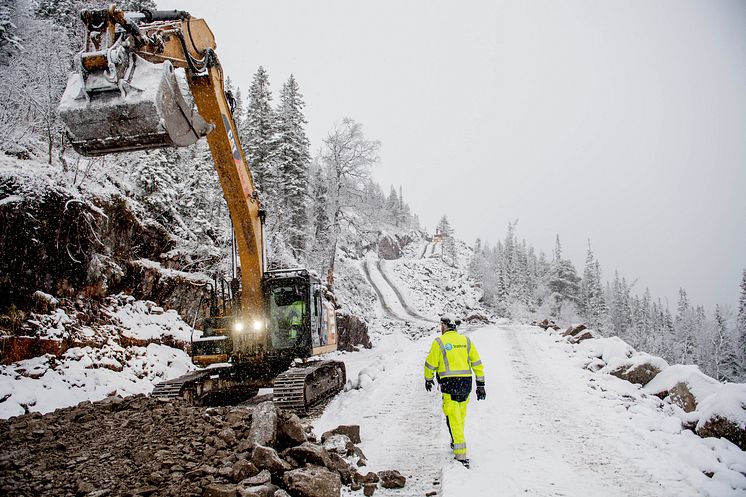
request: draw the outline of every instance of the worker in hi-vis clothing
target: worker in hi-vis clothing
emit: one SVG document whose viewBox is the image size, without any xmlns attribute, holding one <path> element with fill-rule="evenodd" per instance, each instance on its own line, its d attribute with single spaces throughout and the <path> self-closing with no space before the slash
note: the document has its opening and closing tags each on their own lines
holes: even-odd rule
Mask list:
<svg viewBox="0 0 746 497">
<path fill-rule="evenodd" d="M 440 320 L 441 336 L 434 340 L 424 365 L 425 389 L 431 391 L 433 384 L 433 376 L 436 375 L 442 392 L 442 407 L 451 436 L 451 445 L 456 460 L 469 467 L 464 431 L 466 412 L 472 387 L 472 370 L 476 378 L 476 387 L 477 400 L 484 400 L 486 396 L 483 366 L 476 347 L 469 338 L 456 332 L 456 327 L 461 321 L 445 314 Z"/>
</svg>

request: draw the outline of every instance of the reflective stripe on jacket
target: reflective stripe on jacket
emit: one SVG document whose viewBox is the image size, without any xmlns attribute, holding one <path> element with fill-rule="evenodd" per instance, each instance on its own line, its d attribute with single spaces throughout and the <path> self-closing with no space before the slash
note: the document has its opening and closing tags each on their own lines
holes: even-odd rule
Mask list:
<svg viewBox="0 0 746 497">
<path fill-rule="evenodd" d="M 478 382 L 484 382 L 483 366 L 476 347 L 469 338 L 453 330 L 449 330 L 434 340 L 425 362 L 424 375 L 426 379 L 432 379 L 436 371 L 439 378 L 456 377 L 471 377 L 473 371 Z"/>
</svg>

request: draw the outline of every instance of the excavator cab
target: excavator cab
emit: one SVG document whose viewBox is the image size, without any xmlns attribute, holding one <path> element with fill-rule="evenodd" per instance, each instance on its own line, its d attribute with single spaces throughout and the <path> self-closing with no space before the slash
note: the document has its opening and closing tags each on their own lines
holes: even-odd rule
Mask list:
<svg viewBox="0 0 746 497">
<path fill-rule="evenodd" d="M 133 16 L 140 14 L 119 11 L 113 8 L 106 10 L 85 10 L 80 15 L 88 29 L 85 49 L 77 55 L 75 63 L 77 71 L 70 74 L 59 108 L 60 117 L 67 126 L 68 136 L 73 147 L 81 155 L 96 156 L 110 153 L 168 147 L 190 146 L 213 129 L 198 113 L 194 104 L 184 70 L 175 68 L 168 58 L 158 63 L 149 62 L 135 53 L 135 47 L 164 35 L 156 34 L 146 40 Z"/>
</svg>

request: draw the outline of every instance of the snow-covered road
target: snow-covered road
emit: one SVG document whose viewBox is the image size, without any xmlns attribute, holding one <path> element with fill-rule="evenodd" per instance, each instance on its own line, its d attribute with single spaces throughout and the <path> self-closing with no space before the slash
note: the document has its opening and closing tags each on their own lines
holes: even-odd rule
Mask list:
<svg viewBox="0 0 746 497">
<path fill-rule="evenodd" d="M 651 496 L 744 495 L 722 486 L 705 491 L 710 481 L 685 453 L 707 448 L 705 441 L 688 432 L 670 434 L 643 428 L 622 395 L 612 395 L 595 385 L 595 374 L 581 368 L 568 352 L 569 344 L 536 328 L 518 325 L 481 327 L 470 335 L 477 345 L 486 366 L 488 400 L 470 403 L 466 429 L 472 467 L 469 471 L 451 460 L 448 435 L 439 404 L 439 395 L 424 391 L 421 368 L 428 348 L 435 335 L 414 341 L 398 333 L 383 337 L 373 350 L 337 356 L 346 362 L 350 378 L 358 378 L 361 388 L 342 393 L 332 401 L 315 424 L 320 433 L 341 424 L 360 424 L 363 440 L 361 447 L 369 458 L 369 470 L 398 469 L 409 479 L 404 490 L 379 489 L 377 495 L 424 495 L 430 491 L 446 497 L 475 496 Z"/>
</svg>

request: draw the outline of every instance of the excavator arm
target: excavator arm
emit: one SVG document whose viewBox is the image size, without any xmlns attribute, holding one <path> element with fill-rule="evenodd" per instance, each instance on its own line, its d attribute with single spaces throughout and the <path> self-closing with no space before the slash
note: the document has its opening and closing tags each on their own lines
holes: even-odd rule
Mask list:
<svg viewBox="0 0 746 497">
<path fill-rule="evenodd" d="M 238 321 L 243 330 L 233 337 L 234 345 L 245 351 L 262 350 L 266 342 L 262 285 L 264 268 L 262 213 L 257 193 L 238 136 L 224 88 L 222 68 L 215 53 L 216 44 L 213 34 L 203 19 L 192 18 L 188 13 L 180 11 L 125 13 L 113 7 L 107 10 L 85 10 L 80 15 L 88 30 L 86 47 L 76 58 L 77 71 L 70 75 L 59 109 L 73 147 L 82 155 L 95 156 L 116 152 L 191 145 L 206 134 L 215 165 L 233 223 L 241 266 L 241 300 Z"/>
</svg>

